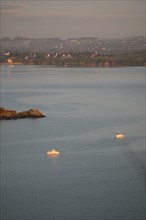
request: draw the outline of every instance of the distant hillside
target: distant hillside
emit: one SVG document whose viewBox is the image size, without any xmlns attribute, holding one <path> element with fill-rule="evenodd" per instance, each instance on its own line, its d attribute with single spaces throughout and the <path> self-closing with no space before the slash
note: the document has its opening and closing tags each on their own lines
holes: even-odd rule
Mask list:
<svg viewBox="0 0 146 220">
<path fill-rule="evenodd" d="M 17 37 L 13 39 L 5 37 L 0 39 L 0 44 L 2 54 L 4 52 L 12 51 L 10 52 L 41 52 L 54 53 L 75 52 L 79 52 L 81 53 L 88 52 L 90 53 L 95 52 L 102 55 L 120 54 L 137 52 L 145 50 L 145 46 L 146 38 L 145 38 L 141 36 L 140 37 L 136 37 L 117 39 L 112 39 L 90 38 L 92 37 L 84 38 L 75 38 L 64 40 L 59 39 L 61 38 L 53 38 L 33 39 L 25 37 Z"/>
</svg>

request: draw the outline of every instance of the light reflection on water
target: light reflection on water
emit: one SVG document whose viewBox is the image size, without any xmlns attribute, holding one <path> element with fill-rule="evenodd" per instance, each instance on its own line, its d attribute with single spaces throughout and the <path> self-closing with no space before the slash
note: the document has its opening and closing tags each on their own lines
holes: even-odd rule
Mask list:
<svg viewBox="0 0 146 220">
<path fill-rule="evenodd" d="M 2 66 L 1 87 L 1 106 L 19 111 L 31 108 L 37 108 L 46 114 L 46 118 L 34 120 L 28 119 L 9 121 L 1 121 L 1 165 L 2 219 L 55 219 L 128 219 L 132 220 L 145 219 L 145 129 L 145 101 L 144 68 L 138 68 L 76 69 L 59 69 L 23 66 L 17 66 L 12 70 Z M 58 158 L 48 158 L 47 151 L 53 148 L 59 150 L 60 154 Z M 125 134 L 125 139 L 117 141 L 114 137 L 116 132 L 121 132 Z"/>
</svg>

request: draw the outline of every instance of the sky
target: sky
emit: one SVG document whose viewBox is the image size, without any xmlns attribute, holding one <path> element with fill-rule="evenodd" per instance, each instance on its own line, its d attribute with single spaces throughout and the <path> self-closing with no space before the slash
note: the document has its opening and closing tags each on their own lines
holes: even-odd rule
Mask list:
<svg viewBox="0 0 146 220">
<path fill-rule="evenodd" d="M 146 1 L 144 0 L 79 0 L 39 0 L 12 1 L 5 0 L 1 0 L 1 37 L 7 37 L 14 38 L 18 36 L 22 37 L 39 38 L 58 37 L 62 39 L 65 39 L 77 37 L 89 37 L 112 38 L 117 38 L 139 36 L 145 36 L 145 23 L 146 13 L 145 9 Z"/>
</svg>

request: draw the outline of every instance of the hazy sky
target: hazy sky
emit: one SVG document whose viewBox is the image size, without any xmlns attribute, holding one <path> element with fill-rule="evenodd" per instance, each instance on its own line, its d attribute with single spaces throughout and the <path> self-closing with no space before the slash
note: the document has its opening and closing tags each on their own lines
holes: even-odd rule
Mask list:
<svg viewBox="0 0 146 220">
<path fill-rule="evenodd" d="M 93 0 L 95 1 L 89 0 L 83 1 L 73 0 L 74 1 L 67 0 L 65 1 L 61 0 L 31 1 L 27 0 L 23 1 L 13 1 L 1 0 L 1 37 L 7 36 L 13 38 L 17 36 L 23 36 L 35 38 L 54 37 L 58 37 L 63 39 L 75 37 L 91 37 L 114 38 L 136 36 L 145 35 L 145 8 L 146 0 L 113 0 L 115 1 L 107 0 Z"/>
</svg>

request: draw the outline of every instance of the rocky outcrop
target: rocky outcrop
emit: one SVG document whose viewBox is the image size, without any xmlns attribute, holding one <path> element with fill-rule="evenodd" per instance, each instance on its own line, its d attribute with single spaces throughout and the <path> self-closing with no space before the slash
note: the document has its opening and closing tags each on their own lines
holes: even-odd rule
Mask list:
<svg viewBox="0 0 146 220">
<path fill-rule="evenodd" d="M 0 119 L 15 119 L 17 116 L 17 112 L 13 110 L 7 110 L 3 108 L 0 108 Z"/>
<path fill-rule="evenodd" d="M 46 116 L 42 114 L 39 110 L 35 109 L 31 109 L 27 111 L 18 112 L 18 113 L 14 110 L 7 110 L 9 109 L 0 108 L 0 120 L 2 120 L 7 119 L 5 120 L 15 119 L 30 118 L 41 118 Z"/>
</svg>

